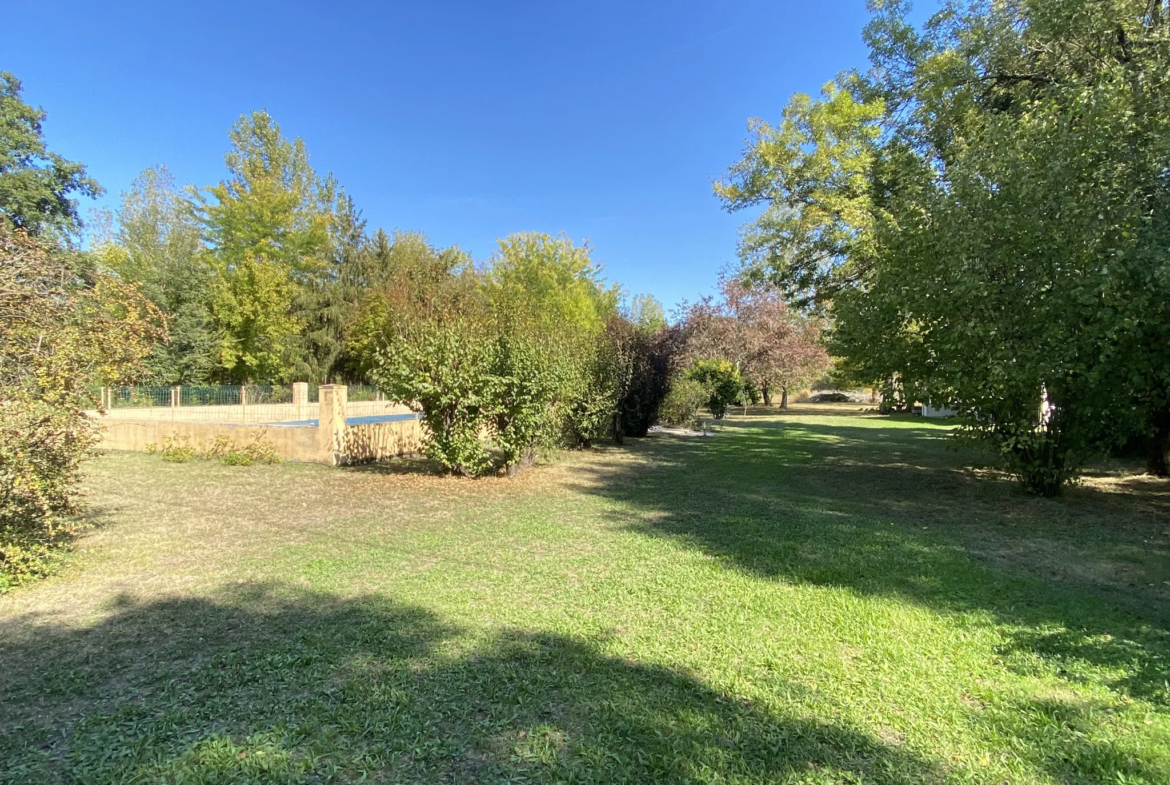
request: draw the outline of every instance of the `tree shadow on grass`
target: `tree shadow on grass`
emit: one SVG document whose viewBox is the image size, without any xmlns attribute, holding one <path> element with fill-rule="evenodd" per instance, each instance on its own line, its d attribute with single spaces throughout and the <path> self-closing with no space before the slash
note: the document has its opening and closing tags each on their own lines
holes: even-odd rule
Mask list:
<svg viewBox="0 0 1170 785">
<path fill-rule="evenodd" d="M 445 476 L 451 473 L 436 461 L 421 455 L 406 455 L 378 461 L 348 464 L 337 467 L 341 471 L 359 474 L 402 476 Z"/>
<path fill-rule="evenodd" d="M 211 599 L 172 599 L 139 604 L 122 600 L 107 619 L 92 629 L 74 629 L 31 618 L 6 621 L 0 631 L 0 782 L 324 782 L 328 781 L 463 782 L 572 781 L 616 782 L 785 781 L 904 783 L 941 781 L 945 773 L 911 753 L 857 731 L 770 711 L 712 689 L 687 674 L 605 656 L 601 642 L 519 632 L 467 633 L 418 608 L 404 607 L 380 598 L 338 599 L 277 586 L 243 586 Z"/>
<path fill-rule="evenodd" d="M 766 578 L 850 588 L 866 594 L 903 597 L 943 612 L 984 611 L 1016 631 L 1007 650 L 1037 655 L 1074 678 L 1096 679 L 1125 694 L 1170 707 L 1170 608 L 1166 584 L 1134 580 L 1119 559 L 1166 535 L 1166 521 L 1148 515 L 1122 496 L 1079 489 L 1060 500 L 1028 498 L 1009 479 L 970 470 L 979 455 L 947 449 L 945 427 L 903 422 L 880 428 L 792 419 L 756 421 L 727 422 L 723 433 L 710 440 L 657 437 L 635 446 L 640 461 L 591 467 L 580 489 L 621 503 L 612 516 L 632 530 L 689 544 L 745 572 Z M 1166 561 L 1146 552 L 1138 574 L 1152 577 Z M 1114 676 L 1087 675 L 1094 670 L 1114 670 Z"/>
</svg>

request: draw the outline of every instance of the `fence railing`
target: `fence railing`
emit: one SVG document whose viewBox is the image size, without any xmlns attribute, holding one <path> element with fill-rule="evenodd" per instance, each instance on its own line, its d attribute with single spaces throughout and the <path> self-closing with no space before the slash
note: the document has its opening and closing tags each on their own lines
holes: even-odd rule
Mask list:
<svg viewBox="0 0 1170 785">
<path fill-rule="evenodd" d="M 295 383 L 288 385 L 233 385 L 133 386 L 100 388 L 96 397 L 106 418 L 235 423 L 269 423 L 311 420 L 318 418 L 318 384 Z M 349 388 L 355 405 L 354 416 L 364 416 L 388 413 L 392 407 L 374 386 L 355 386 Z"/>
<path fill-rule="evenodd" d="M 372 389 L 357 389 L 358 402 L 348 402 L 346 385 L 322 386 L 317 401 L 308 401 L 310 385 L 299 383 L 286 388 L 292 400 L 286 401 L 286 389 L 277 387 L 254 390 L 251 386 L 191 392 L 178 388 L 101 389 L 97 398 L 121 404 L 92 414 L 101 423 L 102 445 L 109 449 L 151 451 L 168 439 L 179 439 L 199 452 L 207 452 L 228 441 L 240 444 L 263 440 L 284 459 L 316 462 L 330 465 L 370 461 L 419 452 L 425 432 L 417 416 L 406 406 L 385 400 Z M 154 405 L 163 398 L 159 391 L 170 391 L 167 405 Z M 200 401 L 195 405 L 183 406 L 183 400 Z"/>
</svg>

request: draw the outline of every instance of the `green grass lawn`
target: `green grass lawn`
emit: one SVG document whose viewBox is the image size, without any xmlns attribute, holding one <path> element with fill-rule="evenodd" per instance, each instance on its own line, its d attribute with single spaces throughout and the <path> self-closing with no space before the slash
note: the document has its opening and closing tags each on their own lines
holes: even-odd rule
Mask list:
<svg viewBox="0 0 1170 785">
<path fill-rule="evenodd" d="M 1060 499 L 1031 498 L 946 445 L 944 427 L 919 420 L 870 417 L 844 406 L 733 418 L 713 438 L 657 437 L 614 449 L 575 454 L 516 479 L 462 480 L 411 473 L 408 465 L 342 470 L 306 465 L 227 467 L 212 463 L 171 465 L 141 454 L 110 454 L 90 467 L 88 504 L 96 524 L 61 575 L 0 598 L 0 781 L 15 783 L 445 782 L 1170 783 L 1170 485 L 1105 471 Z"/>
</svg>

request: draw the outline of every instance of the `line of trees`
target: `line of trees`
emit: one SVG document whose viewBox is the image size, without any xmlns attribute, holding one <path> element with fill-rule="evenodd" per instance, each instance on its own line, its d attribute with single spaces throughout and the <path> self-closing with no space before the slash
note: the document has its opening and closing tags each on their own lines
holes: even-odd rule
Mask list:
<svg viewBox="0 0 1170 785">
<path fill-rule="evenodd" d="M 670 342 L 660 306 L 653 299 L 637 298 L 629 309 L 619 308 L 619 289 L 605 284 L 586 247 L 575 246 L 568 238 L 522 232 L 500 241 L 497 253 L 480 268 L 463 258 L 435 256 L 431 266 L 396 276 L 363 305 L 356 332 L 361 338 L 354 346 L 359 365 L 390 397 L 419 407 L 429 434 L 428 454 L 451 472 L 472 476 L 491 471 L 500 463 L 511 475 L 532 464 L 539 450 L 564 445 L 588 446 L 602 437 L 621 442 L 625 435 L 644 436 L 654 420 L 668 381 Z"/>
<path fill-rule="evenodd" d="M 684 331 L 683 356 L 690 363 L 718 359 L 730 362 L 744 387 L 744 395 L 753 402 L 761 398 L 766 406 L 771 406 L 774 392 L 779 391 L 781 408 L 788 408 L 790 390 L 807 386 L 827 372 L 832 364 L 822 339 L 826 326 L 824 318 L 792 308 L 777 289 L 759 285 L 748 287 L 741 276 L 724 275 L 720 279 L 721 296 L 717 299 L 708 297 L 683 308 L 680 325 Z"/>
<path fill-rule="evenodd" d="M 786 392 L 825 366 L 820 320 L 799 316 L 775 291 L 749 290 L 730 277 L 723 284 L 723 297 L 684 307 L 676 324 L 668 324 L 661 305 L 650 296 L 627 297 L 604 279 L 588 248 L 548 234 L 520 233 L 504 238 L 492 258 L 478 264 L 458 248 L 436 249 L 421 233 L 369 231 L 359 209 L 331 175 L 316 174 L 301 139 L 289 139 L 264 111 L 245 115 L 231 128 L 224 180 L 207 188 L 179 187 L 164 166 L 144 170 L 113 212 L 99 213 L 90 250 L 81 250 L 78 199 L 103 193 L 84 167 L 47 150 L 41 131 L 45 113 L 24 103 L 17 78 L 0 72 L 0 588 L 44 570 L 68 523 L 81 463 L 96 442 L 95 424 L 84 416 L 99 385 L 372 380 L 392 398 L 422 410 L 429 454 L 448 470 L 467 475 L 523 470 L 542 449 L 646 435 L 674 385 L 686 417 L 702 402 L 720 415 L 729 401 Z"/>
<path fill-rule="evenodd" d="M 743 235 L 741 252 L 754 277 L 833 318 L 832 350 L 857 382 L 885 388 L 888 396 L 952 406 L 966 415 L 964 433 L 991 443 L 1027 488 L 1052 495 L 1076 477 L 1084 456 L 1143 437 L 1149 472 L 1166 477 L 1170 427 L 1170 4 L 1163 0 L 1011 0 L 946 4 L 921 30 L 908 23 L 905 0 L 872 0 L 873 19 L 866 31 L 873 68 L 843 74 L 817 98 L 793 95 L 778 125 L 752 120 L 746 152 L 715 189 L 728 208 L 764 207 Z"/>
<path fill-rule="evenodd" d="M 148 364 L 147 382 L 171 384 L 357 380 L 360 366 L 349 346 L 360 338 L 353 333 L 364 300 L 405 269 L 428 269 L 438 258 L 451 267 L 466 258 L 458 248 L 437 250 L 419 233 L 375 231 L 371 236 L 357 206 L 331 175 L 319 176 L 312 168 L 302 139 L 289 140 L 265 111 L 243 115 L 230 131 L 231 148 L 225 157 L 227 177 L 207 188 L 179 187 L 164 166 L 149 168 L 136 179 L 117 210 L 102 217 L 93 252 L 99 263 L 122 280 L 139 284 L 147 297 L 169 317 L 170 341 L 157 346 Z"/>
</svg>

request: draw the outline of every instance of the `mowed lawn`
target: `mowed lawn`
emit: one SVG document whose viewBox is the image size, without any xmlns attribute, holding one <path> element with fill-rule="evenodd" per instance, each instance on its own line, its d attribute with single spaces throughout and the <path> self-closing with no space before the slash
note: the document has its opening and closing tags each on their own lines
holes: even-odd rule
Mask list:
<svg viewBox="0 0 1170 785">
<path fill-rule="evenodd" d="M 572 454 L 517 479 L 463 480 L 418 474 L 410 463 L 342 470 L 303 465 L 225 467 L 214 463 L 164 464 L 155 456 L 111 453 L 91 464 L 88 507 L 96 523 L 62 575 L 0 598 L 0 782 L 234 783 L 417 782 L 1170 783 L 1170 485 L 1105 471 L 1058 500 L 1032 498 L 946 444 L 945 427 L 917 419 L 878 418 L 842 405 L 733 417 L 710 439 L 660 436 L 616 448 Z"/>
</svg>

